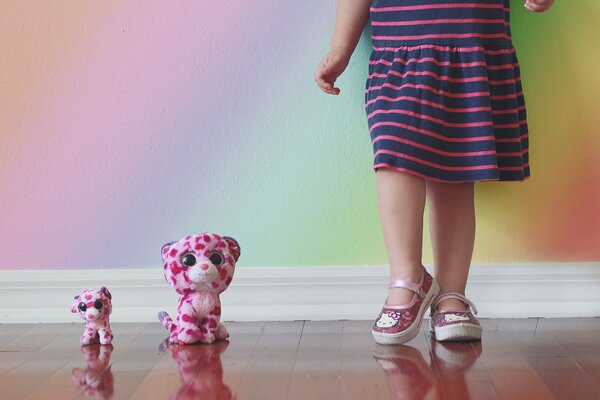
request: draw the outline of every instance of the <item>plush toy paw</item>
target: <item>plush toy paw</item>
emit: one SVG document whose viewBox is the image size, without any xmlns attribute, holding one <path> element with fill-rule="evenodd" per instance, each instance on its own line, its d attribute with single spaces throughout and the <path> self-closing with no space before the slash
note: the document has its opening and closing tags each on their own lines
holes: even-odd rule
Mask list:
<svg viewBox="0 0 600 400">
<path fill-rule="evenodd" d="M 99 333 L 99 340 L 100 344 L 105 345 L 111 344 L 113 337 L 112 333 L 109 331 L 104 330 L 100 330 Z"/>
<path fill-rule="evenodd" d="M 85 334 L 83 334 L 80 338 L 80 344 L 83 345 L 97 344 L 100 342 L 99 341 L 96 336 L 92 336 Z"/>
<path fill-rule="evenodd" d="M 219 324 L 218 328 L 217 329 L 214 334 L 217 339 L 225 339 L 229 337 L 229 334 L 227 330 L 223 324 Z"/>
</svg>

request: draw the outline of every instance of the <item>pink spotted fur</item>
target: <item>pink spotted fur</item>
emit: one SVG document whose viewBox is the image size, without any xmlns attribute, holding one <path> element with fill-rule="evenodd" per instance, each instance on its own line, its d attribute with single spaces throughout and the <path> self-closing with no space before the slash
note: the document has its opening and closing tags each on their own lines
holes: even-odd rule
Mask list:
<svg viewBox="0 0 600 400">
<path fill-rule="evenodd" d="M 230 335 L 220 322 L 221 308 L 219 294 L 226 290 L 232 280 L 236 263 L 240 255 L 240 248 L 238 242 L 233 238 L 206 232 L 197 235 L 187 236 L 179 241 L 167 243 L 162 247 L 162 256 L 165 280 L 181 295 L 179 301 L 175 321 L 163 310 L 158 315 L 159 319 L 170 333 L 169 342 L 178 344 L 205 343 L 211 343 L 217 339 L 225 339 Z"/>
<path fill-rule="evenodd" d="M 105 286 L 98 290 L 86 288 L 81 291 L 80 294 L 75 296 L 71 309 L 71 313 L 79 313 L 82 319 L 86 321 L 86 328 L 80 339 L 81 345 L 98 344 L 106 345 L 111 343 L 113 336 L 110 326 L 109 317 L 112 310 L 112 296 Z"/>
</svg>

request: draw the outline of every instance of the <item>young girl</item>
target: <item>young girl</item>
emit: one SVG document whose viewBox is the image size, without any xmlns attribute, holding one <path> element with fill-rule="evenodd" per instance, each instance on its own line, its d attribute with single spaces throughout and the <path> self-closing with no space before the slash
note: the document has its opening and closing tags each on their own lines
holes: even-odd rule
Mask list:
<svg viewBox="0 0 600 400">
<path fill-rule="evenodd" d="M 425 310 L 431 306 L 431 328 L 437 340 L 478 340 L 482 336 L 475 305 L 464 296 L 475 237 L 474 181 L 524 181 L 530 174 L 528 159 L 528 136 L 525 103 L 520 77 L 519 64 L 511 38 L 509 0 L 338 0 L 336 20 L 331 49 L 317 66 L 316 82 L 325 93 L 339 95 L 340 89 L 332 85 L 347 66 L 367 20 L 371 21 L 373 47 L 365 89 L 365 106 L 374 155 L 378 202 L 385 244 L 390 266 L 390 280 L 387 298 L 371 329 L 375 341 L 384 344 L 404 343 L 417 336 Z M 430 229 L 434 261 L 435 279 L 426 271 L 422 263 L 423 214 L 426 196 L 430 206 Z M 531 12 L 543 12 L 551 7 L 553 0 L 526 0 L 524 7 Z"/>
</svg>

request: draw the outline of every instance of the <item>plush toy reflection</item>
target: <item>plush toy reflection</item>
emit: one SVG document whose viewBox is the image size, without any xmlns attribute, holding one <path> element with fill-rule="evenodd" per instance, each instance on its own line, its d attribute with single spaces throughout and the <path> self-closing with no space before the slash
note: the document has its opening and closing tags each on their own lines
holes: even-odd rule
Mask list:
<svg viewBox="0 0 600 400">
<path fill-rule="evenodd" d="M 225 327 L 220 323 L 221 307 L 219 295 L 226 290 L 232 280 L 236 263 L 240 255 L 240 248 L 238 243 L 234 238 L 218 235 L 213 233 L 205 232 L 197 235 L 187 236 L 181 240 L 167 243 L 162 248 L 162 258 L 164 266 L 164 275 L 166 280 L 181 296 L 179 300 L 175 321 L 163 310 L 158 315 L 159 319 L 170 333 L 170 343 L 189 344 L 198 342 L 205 343 L 211 343 L 217 339 L 226 339 L 229 335 Z"/>
<path fill-rule="evenodd" d="M 230 400 L 235 399 L 233 392 L 223 381 L 223 368 L 221 355 L 227 348 L 230 343 L 226 340 L 216 342 L 212 345 L 208 346 L 200 344 L 187 346 L 172 345 L 166 340 L 159 347 L 160 352 L 170 350 L 172 357 L 178 365 L 181 382 L 179 389 L 170 398 L 174 400 L 210 399 L 219 400 Z"/>
<path fill-rule="evenodd" d="M 71 309 L 71 313 L 78 313 L 86 323 L 86 328 L 80 339 L 81 345 L 86 345 L 99 343 L 104 345 L 110 344 L 113 338 L 109 321 L 109 317 L 112 310 L 112 296 L 106 287 L 103 287 L 99 290 L 84 288 L 80 294 L 75 296 Z"/>
<path fill-rule="evenodd" d="M 98 399 L 111 399 L 114 391 L 114 378 L 111 371 L 110 360 L 111 353 L 113 349 L 112 345 L 103 346 L 97 345 L 82 346 L 81 351 L 86 361 L 86 368 L 74 368 L 72 371 L 72 377 L 73 381 L 77 387 L 87 398 Z"/>
</svg>

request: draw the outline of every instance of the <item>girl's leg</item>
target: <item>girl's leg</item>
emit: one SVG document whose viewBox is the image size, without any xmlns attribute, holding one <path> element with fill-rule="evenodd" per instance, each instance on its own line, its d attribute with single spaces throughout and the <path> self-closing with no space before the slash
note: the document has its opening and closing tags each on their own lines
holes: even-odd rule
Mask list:
<svg viewBox="0 0 600 400">
<path fill-rule="evenodd" d="M 378 203 L 384 239 L 390 266 L 390 279 L 408 279 L 418 284 L 420 277 L 420 268 L 422 261 L 423 217 L 425 201 L 425 180 L 419 177 L 387 168 L 379 168 L 376 173 Z M 387 304 L 392 305 L 406 304 L 413 298 L 414 292 L 404 288 L 389 288 L 388 293 Z"/>
<path fill-rule="evenodd" d="M 447 292 L 456 292 L 464 295 L 474 246 L 475 234 L 474 182 L 452 183 L 439 182 L 428 180 L 426 184 L 426 189 L 429 206 L 430 232 L 434 261 L 435 277 L 440 286 L 440 294 Z M 460 310 L 466 310 L 465 304 L 455 299 L 446 299 L 440 303 L 439 307 Z"/>
</svg>

